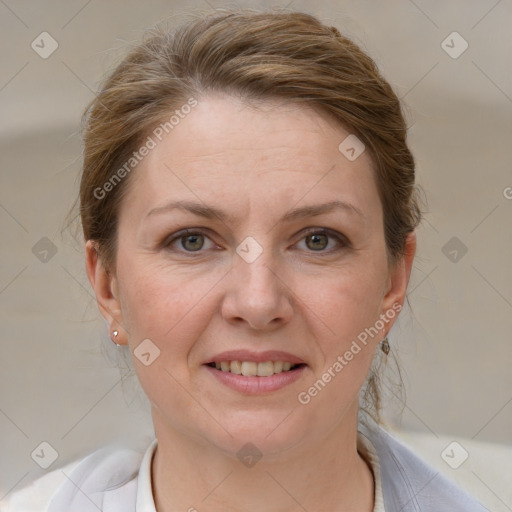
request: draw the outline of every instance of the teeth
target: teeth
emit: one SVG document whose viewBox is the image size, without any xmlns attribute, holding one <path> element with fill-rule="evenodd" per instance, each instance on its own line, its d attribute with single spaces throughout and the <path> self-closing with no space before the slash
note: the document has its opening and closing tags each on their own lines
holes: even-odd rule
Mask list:
<svg viewBox="0 0 512 512">
<path fill-rule="evenodd" d="M 270 376 L 274 374 L 274 363 L 270 361 L 268 362 L 262 362 L 258 363 L 257 374 L 257 375 L 261 377 L 265 377 Z"/>
<path fill-rule="evenodd" d="M 251 362 L 243 361 L 241 364 L 241 371 L 243 376 L 256 376 L 257 374 L 258 364 L 255 362 Z"/>
<path fill-rule="evenodd" d="M 230 369 L 231 373 L 238 374 L 242 374 L 242 369 L 241 362 L 239 361 L 232 361 L 230 365 Z"/>
<path fill-rule="evenodd" d="M 266 377 L 283 372 L 290 371 L 293 365 L 289 362 L 277 361 L 256 362 L 250 361 L 224 361 L 220 362 L 216 362 L 215 367 L 219 370 L 245 376 L 253 376 Z"/>
</svg>

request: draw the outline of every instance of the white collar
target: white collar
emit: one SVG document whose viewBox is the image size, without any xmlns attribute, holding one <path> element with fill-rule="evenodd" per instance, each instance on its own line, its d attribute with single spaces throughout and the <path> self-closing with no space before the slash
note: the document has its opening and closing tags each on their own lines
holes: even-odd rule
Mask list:
<svg viewBox="0 0 512 512">
<path fill-rule="evenodd" d="M 157 439 L 154 439 L 146 451 L 141 462 L 138 478 L 136 505 L 135 512 L 156 512 L 152 489 L 151 466 L 152 461 L 157 445 Z"/>
</svg>

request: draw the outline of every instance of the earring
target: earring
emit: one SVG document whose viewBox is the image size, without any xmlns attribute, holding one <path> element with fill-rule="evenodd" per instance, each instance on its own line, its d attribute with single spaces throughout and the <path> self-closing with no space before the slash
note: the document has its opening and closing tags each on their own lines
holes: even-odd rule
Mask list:
<svg viewBox="0 0 512 512">
<path fill-rule="evenodd" d="M 116 339 L 119 333 L 117 330 L 114 330 L 112 334 L 113 336 L 113 340 L 116 344 L 117 348 L 118 347 L 122 346 L 116 342 Z"/>
<path fill-rule="evenodd" d="M 385 339 L 381 341 L 381 350 L 387 355 L 389 354 L 390 350 L 390 345 L 387 337 L 387 335 Z"/>
</svg>

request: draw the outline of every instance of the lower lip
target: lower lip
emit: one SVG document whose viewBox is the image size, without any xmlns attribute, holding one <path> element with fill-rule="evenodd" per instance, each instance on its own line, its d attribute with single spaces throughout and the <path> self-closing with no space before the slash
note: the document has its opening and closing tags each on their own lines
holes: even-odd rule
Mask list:
<svg viewBox="0 0 512 512">
<path fill-rule="evenodd" d="M 301 377 L 306 367 L 305 365 L 291 371 L 283 372 L 266 377 L 250 376 L 244 376 L 219 370 L 205 364 L 205 367 L 213 376 L 232 389 L 246 395 L 258 395 L 267 394 L 281 389 L 294 382 Z"/>
</svg>

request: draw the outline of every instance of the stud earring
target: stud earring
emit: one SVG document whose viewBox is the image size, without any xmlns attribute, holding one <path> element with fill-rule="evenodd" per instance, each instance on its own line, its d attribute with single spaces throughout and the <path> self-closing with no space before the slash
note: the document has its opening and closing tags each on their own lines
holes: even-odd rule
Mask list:
<svg viewBox="0 0 512 512">
<path fill-rule="evenodd" d="M 114 330 L 112 334 L 113 336 L 113 340 L 116 344 L 117 348 L 118 347 L 122 346 L 116 342 L 116 339 L 119 333 L 117 330 Z"/>
<path fill-rule="evenodd" d="M 387 335 L 385 339 L 381 341 L 381 350 L 387 355 L 389 354 L 390 350 L 390 345 L 387 337 Z"/>
</svg>

